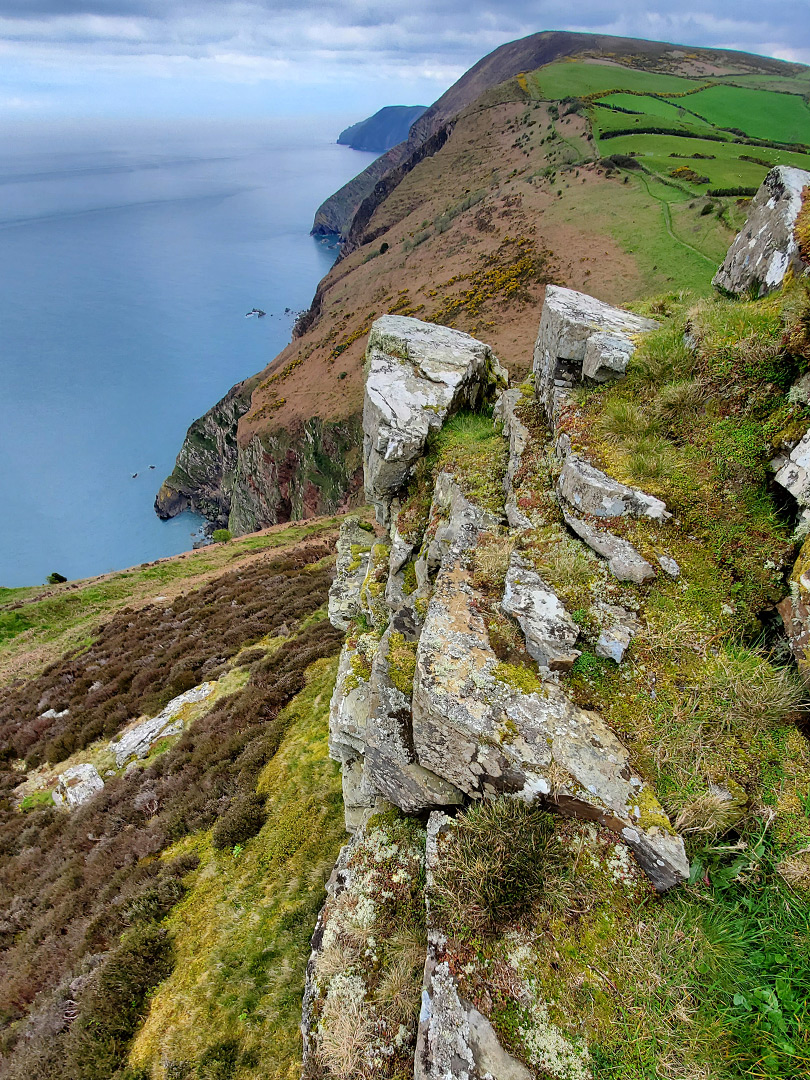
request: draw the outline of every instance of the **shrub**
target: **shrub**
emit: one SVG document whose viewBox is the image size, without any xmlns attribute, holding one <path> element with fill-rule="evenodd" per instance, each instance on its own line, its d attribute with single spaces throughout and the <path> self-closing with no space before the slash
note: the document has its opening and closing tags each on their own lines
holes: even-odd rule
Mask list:
<svg viewBox="0 0 810 1080">
<path fill-rule="evenodd" d="M 230 541 L 232 538 L 232 534 L 230 530 L 226 528 L 222 528 L 212 531 L 212 538 L 215 543 L 222 543 Z"/>
<path fill-rule="evenodd" d="M 658 478 L 671 472 L 675 459 L 673 446 L 665 439 L 652 435 L 645 435 L 635 443 L 629 455 L 628 466 L 631 474 L 636 480 L 653 479 Z"/>
<path fill-rule="evenodd" d="M 218 849 L 231 848 L 246 841 L 257 834 L 263 826 L 267 816 L 264 796 L 254 792 L 238 798 L 216 823 L 212 831 L 212 845 Z"/>
<path fill-rule="evenodd" d="M 47 583 L 52 585 L 57 584 L 65 583 L 68 579 L 60 573 L 56 572 L 53 572 L 47 576 Z"/>
<path fill-rule="evenodd" d="M 431 898 L 445 925 L 459 937 L 493 932 L 509 923 L 530 907 L 540 896 L 559 859 L 552 851 L 554 820 L 550 814 L 536 807 L 529 807 L 520 800 L 503 797 L 493 801 L 488 800 L 475 804 L 456 819 L 444 842 Z"/>
</svg>

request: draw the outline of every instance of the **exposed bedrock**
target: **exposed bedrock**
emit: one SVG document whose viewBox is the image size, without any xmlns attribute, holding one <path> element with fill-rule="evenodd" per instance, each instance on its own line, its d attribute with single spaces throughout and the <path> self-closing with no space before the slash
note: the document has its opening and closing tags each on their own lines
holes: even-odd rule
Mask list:
<svg viewBox="0 0 810 1080">
<path fill-rule="evenodd" d="M 423 453 L 430 432 L 440 428 L 449 415 L 463 408 L 474 409 L 493 397 L 498 388 L 505 386 L 507 376 L 489 346 L 462 332 L 403 316 L 385 315 L 372 324 L 366 353 L 367 375 L 363 415 L 365 489 L 381 523 L 388 524 L 391 499 L 402 489 L 414 464 Z"/>
<path fill-rule="evenodd" d="M 732 243 L 724 261 L 713 279 L 713 284 L 727 292 L 739 295 L 745 293 L 762 296 L 780 287 L 789 268 L 798 273 L 805 272 L 795 235 L 795 225 L 802 203 L 802 195 L 806 186 L 810 184 L 810 172 L 789 166 L 777 166 L 768 173 L 752 201 L 746 224 Z"/>
</svg>

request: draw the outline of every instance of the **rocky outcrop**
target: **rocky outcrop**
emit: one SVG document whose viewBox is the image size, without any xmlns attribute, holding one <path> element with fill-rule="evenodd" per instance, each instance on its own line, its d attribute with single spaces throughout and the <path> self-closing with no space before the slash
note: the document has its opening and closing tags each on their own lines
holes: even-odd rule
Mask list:
<svg viewBox="0 0 810 1080">
<path fill-rule="evenodd" d="M 161 740 L 180 733 L 185 725 L 182 714 L 186 707 L 204 700 L 215 691 L 215 683 L 205 682 L 172 699 L 158 715 L 140 722 L 126 729 L 122 733 L 109 743 L 109 750 L 115 754 L 116 766 L 120 769 L 133 758 L 145 759 L 154 745 Z"/>
<path fill-rule="evenodd" d="M 104 787 L 104 783 L 95 766 L 88 763 L 82 763 L 69 768 L 59 775 L 56 787 L 51 794 L 55 804 L 68 810 L 75 810 L 91 799 Z"/>
<path fill-rule="evenodd" d="M 516 619 L 524 635 L 527 651 L 540 667 L 552 670 L 569 670 L 581 651 L 573 647 L 579 634 L 579 630 L 554 591 L 542 579 L 517 553 L 513 552 L 510 558 L 501 605 L 502 610 Z"/>
<path fill-rule="evenodd" d="M 427 107 L 423 105 L 409 106 L 395 105 L 384 107 L 371 116 L 348 127 L 341 132 L 337 140 L 338 145 L 347 145 L 356 150 L 380 154 L 407 139 L 411 125 L 425 112 Z"/>
<path fill-rule="evenodd" d="M 533 367 L 536 392 L 550 423 L 555 423 L 560 402 L 575 384 L 585 379 L 603 382 L 623 375 L 636 346 L 635 336 L 655 329 L 659 324 L 570 289 L 551 285 L 546 287 L 546 295 L 534 353 Z"/>
<path fill-rule="evenodd" d="M 562 512 L 567 526 L 596 553 L 605 559 L 611 572 L 619 581 L 640 584 L 652 580 L 655 576 L 655 570 L 629 542 L 602 528 L 598 528 L 564 511 Z"/>
<path fill-rule="evenodd" d="M 368 568 L 369 556 L 375 537 L 373 529 L 352 516 L 342 521 L 337 545 L 337 556 L 335 577 L 329 591 L 328 610 L 330 622 L 338 629 L 347 630 L 350 622 L 360 614 L 360 590 Z"/>
<path fill-rule="evenodd" d="M 521 398 L 521 391 L 517 389 L 507 389 L 498 397 L 493 414 L 495 420 L 503 425 L 503 433 L 509 444 L 509 456 L 507 469 L 504 481 L 505 505 L 504 509 L 509 526 L 516 529 L 523 529 L 531 527 L 531 521 L 518 507 L 515 483 L 523 461 L 523 455 L 528 445 L 530 438 L 529 430 L 516 414 L 516 407 Z"/>
<path fill-rule="evenodd" d="M 747 222 L 731 245 L 724 261 L 713 279 L 713 285 L 736 296 L 744 293 L 762 296 L 780 287 L 789 268 L 798 273 L 804 273 L 806 268 L 802 262 L 794 231 L 805 187 L 810 184 L 810 172 L 788 166 L 777 166 L 768 173 L 752 201 Z"/>
<path fill-rule="evenodd" d="M 366 356 L 367 376 L 363 416 L 365 489 L 368 499 L 375 507 L 379 521 L 387 525 L 391 500 L 404 486 L 413 465 L 423 453 L 430 432 L 440 428 L 448 416 L 462 408 L 473 409 L 481 405 L 505 385 L 505 374 L 489 346 L 462 332 L 403 316 L 386 315 L 377 320 L 371 328 Z"/>
<path fill-rule="evenodd" d="M 781 457 L 771 464 L 777 469 L 774 479 L 776 483 L 785 489 L 795 500 L 799 510 L 800 521 L 810 521 L 810 431 L 808 431 L 793 449 L 787 458 Z"/>
</svg>

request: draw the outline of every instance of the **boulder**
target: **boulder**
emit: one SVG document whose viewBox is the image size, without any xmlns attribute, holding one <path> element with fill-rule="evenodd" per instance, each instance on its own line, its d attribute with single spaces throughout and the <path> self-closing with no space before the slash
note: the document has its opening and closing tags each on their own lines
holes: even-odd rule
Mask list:
<svg viewBox="0 0 810 1080">
<path fill-rule="evenodd" d="M 747 222 L 730 246 L 723 263 L 713 278 L 713 285 L 725 291 L 733 294 L 752 293 L 760 297 L 781 286 L 788 268 L 803 274 L 805 267 L 801 261 L 794 233 L 795 224 L 802 204 L 802 192 L 810 182 L 810 172 L 788 166 L 777 166 L 768 173 L 752 201 Z"/>
<path fill-rule="evenodd" d="M 523 632 L 528 653 L 541 667 L 553 670 L 569 670 L 581 651 L 573 647 L 580 632 L 554 591 L 514 550 L 509 563 L 501 607 L 505 614 L 515 617 Z"/>
<path fill-rule="evenodd" d="M 657 554 L 656 558 L 660 566 L 669 577 L 676 579 L 680 576 L 680 567 L 676 560 L 670 556 L 663 554 Z"/>
<path fill-rule="evenodd" d="M 563 515 L 566 525 L 596 553 L 606 559 L 610 571 L 620 581 L 626 581 L 638 584 L 654 579 L 655 573 L 653 568 L 628 541 L 616 536 L 607 530 L 593 526 L 563 510 Z"/>
<path fill-rule="evenodd" d="M 628 515 L 636 517 L 645 517 L 662 522 L 672 517 L 663 501 L 614 480 L 576 454 L 569 453 L 565 458 L 558 483 L 558 494 L 580 513 L 607 518 Z"/>
<path fill-rule="evenodd" d="M 358 518 L 348 517 L 341 524 L 337 545 L 336 574 L 329 591 L 328 608 L 329 620 L 336 629 L 346 630 L 351 620 L 360 614 L 361 607 L 360 592 L 367 570 L 370 551 L 375 539 L 374 533 L 363 528 Z"/>
<path fill-rule="evenodd" d="M 657 329 L 658 323 L 638 316 L 571 289 L 549 285 L 546 292 L 534 355 L 535 392 L 543 405 L 550 423 L 554 423 L 560 401 L 571 387 L 586 377 L 600 382 L 623 376 L 636 345 L 634 335 Z"/>
<path fill-rule="evenodd" d="M 423 453 L 429 433 L 440 428 L 448 416 L 463 408 L 473 409 L 493 397 L 497 389 L 505 385 L 507 376 L 489 346 L 460 331 L 403 316 L 385 315 L 372 324 L 366 353 L 367 373 L 363 414 L 365 487 L 368 499 L 375 507 L 379 521 L 385 525 L 389 522 L 391 501 L 408 479 L 412 466 Z"/>
<path fill-rule="evenodd" d="M 178 734 L 183 730 L 184 720 L 179 716 L 185 706 L 202 701 L 214 692 L 216 684 L 212 682 L 205 682 L 174 698 L 156 717 L 145 720 L 127 729 L 109 743 L 109 750 L 115 753 L 117 768 L 121 768 L 132 758 L 145 758 L 153 746 L 158 740 Z"/>
<path fill-rule="evenodd" d="M 52 794 L 53 801 L 56 805 L 72 810 L 77 808 L 88 801 L 104 787 L 104 783 L 95 766 L 88 763 L 82 763 L 68 769 L 59 775 L 57 785 Z"/>
<path fill-rule="evenodd" d="M 792 495 L 803 514 L 810 506 L 810 431 L 808 431 L 790 453 L 788 459 L 780 459 L 774 480 Z"/>
<path fill-rule="evenodd" d="M 662 891 L 687 879 L 689 870 L 681 838 L 675 834 L 651 790 L 631 770 L 627 751 L 599 715 L 578 708 L 556 684 L 533 679 L 529 671 L 498 663 L 476 603 L 470 575 L 460 559 L 446 563 L 439 572 L 418 645 L 412 707 L 414 748 L 418 762 L 471 797 L 492 797 L 504 793 L 529 801 L 548 800 L 570 815 L 598 821 L 623 836 L 655 887 Z"/>
</svg>

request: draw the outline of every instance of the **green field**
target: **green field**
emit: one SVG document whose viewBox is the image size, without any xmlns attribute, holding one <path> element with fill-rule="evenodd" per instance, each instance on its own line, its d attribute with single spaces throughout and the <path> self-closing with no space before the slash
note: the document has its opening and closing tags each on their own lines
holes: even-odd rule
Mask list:
<svg viewBox="0 0 810 1080">
<path fill-rule="evenodd" d="M 582 61 L 563 61 L 546 65 L 527 76 L 528 81 L 540 92 L 540 96 L 553 101 L 568 97 L 581 97 L 598 92 L 619 89 L 638 91 L 645 93 L 673 94 L 688 91 L 706 80 L 693 80 L 681 77 L 614 65 L 590 63 Z"/>
<path fill-rule="evenodd" d="M 719 128 L 738 128 L 751 137 L 785 143 L 810 144 L 810 109 L 802 98 L 796 95 L 725 85 L 710 87 L 691 96 L 683 102 L 688 108 Z"/>
</svg>

